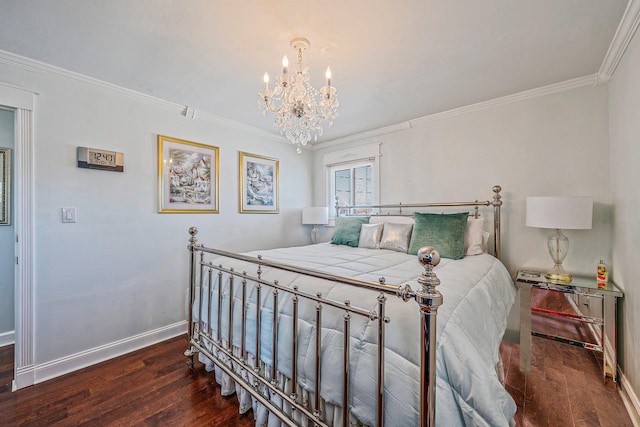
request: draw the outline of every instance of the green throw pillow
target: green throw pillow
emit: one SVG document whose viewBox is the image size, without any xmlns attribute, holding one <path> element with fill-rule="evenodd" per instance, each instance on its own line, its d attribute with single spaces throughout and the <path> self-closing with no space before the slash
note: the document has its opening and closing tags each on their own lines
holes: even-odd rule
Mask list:
<svg viewBox="0 0 640 427">
<path fill-rule="evenodd" d="M 338 245 L 345 245 L 354 247 L 358 247 L 361 225 L 369 222 L 369 217 L 338 217 L 336 220 L 334 234 L 330 243 Z"/>
<path fill-rule="evenodd" d="M 462 213 L 444 214 L 414 213 L 414 225 L 408 252 L 410 254 L 416 254 L 421 247 L 426 246 L 431 246 L 437 249 L 443 258 L 460 259 L 464 257 L 464 243 L 468 216 L 468 212 Z"/>
</svg>

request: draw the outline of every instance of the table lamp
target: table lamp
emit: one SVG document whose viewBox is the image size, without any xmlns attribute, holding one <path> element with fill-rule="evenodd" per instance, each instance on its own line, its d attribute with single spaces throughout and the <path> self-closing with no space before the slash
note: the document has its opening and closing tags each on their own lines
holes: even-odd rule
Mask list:
<svg viewBox="0 0 640 427">
<path fill-rule="evenodd" d="M 544 276 L 552 282 L 563 284 L 571 283 L 572 275 L 564 270 L 562 263 L 568 252 L 569 240 L 560 230 L 565 229 L 592 229 L 592 223 L 593 201 L 591 197 L 573 196 L 548 196 L 544 197 L 528 197 L 526 203 L 526 226 L 533 227 L 555 229 L 554 233 L 549 236 L 547 242 L 549 253 L 554 263 L 554 267 Z"/>
<path fill-rule="evenodd" d="M 313 225 L 311 236 L 313 244 L 317 243 L 318 233 L 317 225 L 324 225 L 328 224 L 328 207 L 306 207 L 302 209 L 302 224 L 309 225 Z"/>
</svg>

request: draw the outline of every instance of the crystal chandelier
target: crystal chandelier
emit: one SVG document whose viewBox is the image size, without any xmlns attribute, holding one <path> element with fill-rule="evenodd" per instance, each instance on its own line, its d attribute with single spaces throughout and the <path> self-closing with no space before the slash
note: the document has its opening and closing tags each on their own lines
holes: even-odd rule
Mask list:
<svg viewBox="0 0 640 427">
<path fill-rule="evenodd" d="M 289 74 L 287 56 L 285 55 L 282 62 L 283 68 L 282 73 L 276 77 L 276 84 L 273 90 L 269 89 L 269 77 L 266 71 L 264 75 L 264 87 L 259 93 L 260 99 L 258 103 L 265 117 L 268 111 L 275 114 L 275 127 L 290 141 L 297 146 L 297 152 L 301 154 L 301 147 L 306 145 L 313 136 L 314 142 L 323 132 L 323 121 L 328 120 L 330 127 L 337 114 L 337 108 L 339 104 L 336 94 L 336 88 L 331 86 L 331 71 L 328 66 L 326 73 L 326 85 L 318 91 L 310 83 L 309 67 L 302 64 L 302 53 L 308 49 L 310 45 L 308 39 L 299 37 L 291 40 L 290 44 L 298 53 L 297 70 L 293 76 Z"/>
</svg>

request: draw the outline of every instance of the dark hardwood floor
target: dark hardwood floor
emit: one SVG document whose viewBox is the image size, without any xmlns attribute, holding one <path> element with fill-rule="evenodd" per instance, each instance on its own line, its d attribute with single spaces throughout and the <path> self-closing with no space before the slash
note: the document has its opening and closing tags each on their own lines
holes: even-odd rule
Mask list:
<svg viewBox="0 0 640 427">
<path fill-rule="evenodd" d="M 11 390 L 11 383 L 13 379 L 14 363 L 14 345 L 8 345 L 0 347 L 0 393 Z"/>
<path fill-rule="evenodd" d="M 0 393 L 0 426 L 69 426 L 73 425 L 112 426 L 146 425 L 157 426 L 253 426 L 253 417 L 251 411 L 243 416 L 238 413 L 236 396 L 222 397 L 219 388 L 210 374 L 206 373 L 199 362 L 193 372 L 185 365 L 186 359 L 182 354 L 186 347 L 186 336 L 181 336 L 79 371 L 14 392 L 7 391 Z"/>
<path fill-rule="evenodd" d="M 236 396 L 220 397 L 220 388 L 199 363 L 192 373 L 186 365 L 182 353 L 186 345 L 186 338 L 181 336 L 138 351 L 13 393 L 8 389 L 0 388 L 0 426 L 62 426 L 79 425 L 102 426 L 106 425 L 121 426 L 140 425 L 163 426 L 249 426 L 253 424 L 253 414 L 238 415 Z M 564 426 L 587 427 L 600 426 L 631 427 L 632 423 L 616 389 L 604 383 L 601 377 L 601 363 L 594 352 L 533 337 L 533 370 L 528 376 L 519 372 L 519 345 L 504 341 L 500 349 L 505 364 L 506 386 L 516 402 L 518 408 L 515 419 L 517 426 Z M 539 329 L 550 328 L 562 329 L 567 335 L 584 333 L 578 327 L 567 327 L 553 320 L 536 317 L 534 327 Z M 539 297 L 547 306 L 565 309 L 566 302 L 556 298 Z"/>
</svg>

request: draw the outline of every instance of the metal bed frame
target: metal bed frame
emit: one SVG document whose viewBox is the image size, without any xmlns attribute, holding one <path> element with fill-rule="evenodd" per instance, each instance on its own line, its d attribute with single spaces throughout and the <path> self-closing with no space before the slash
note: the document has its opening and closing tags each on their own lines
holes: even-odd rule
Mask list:
<svg viewBox="0 0 640 427">
<path fill-rule="evenodd" d="M 189 358 L 189 365 L 193 368 L 195 354 L 199 352 L 203 354 L 287 426 L 298 426 L 293 418 L 261 391 L 265 389 L 281 398 L 283 403 L 290 405 L 291 412 L 300 414 L 315 426 L 329 426 L 321 411 L 321 338 L 323 306 L 333 307 L 344 311 L 343 320 L 342 425 L 349 426 L 350 323 L 353 316 L 363 316 L 377 323 L 377 426 L 384 426 L 384 380 L 385 324 L 390 321 L 385 312 L 387 296 L 399 297 L 406 302 L 413 300 L 417 302 L 421 316 L 420 417 L 422 427 L 435 427 L 436 320 L 438 307 L 443 303 L 442 296 L 436 287 L 441 283 L 432 269 L 440 262 L 440 255 L 434 247 L 423 247 L 418 252 L 418 260 L 425 270 L 417 280 L 420 289 L 414 290 L 409 284 L 399 285 L 386 284 L 383 276 L 376 282 L 342 276 L 265 260 L 261 256 L 253 257 L 207 247 L 197 242 L 197 228 L 191 226 L 188 248 L 190 253 L 188 327 L 188 347 L 184 354 Z M 348 300 L 342 302 L 324 298 L 321 293 L 311 294 L 300 291 L 296 285 L 291 288 L 279 284 L 277 280 L 269 281 L 261 277 L 263 266 L 351 286 L 377 291 L 377 311 L 369 311 L 356 307 Z M 264 289 L 272 294 L 273 307 L 277 309 L 280 292 L 292 295 L 291 393 L 281 390 L 277 383 L 279 310 L 270 310 L 273 324 L 271 337 L 260 337 L 260 318 L 268 314 L 261 305 L 261 293 Z M 301 299 L 315 304 L 315 387 L 312 411 L 301 401 L 297 383 L 298 335 L 298 312 Z M 495 185 L 492 199 L 483 201 L 413 204 L 336 207 L 338 216 L 360 209 L 375 209 L 379 212 L 389 209 L 412 209 L 466 207 L 474 208 L 476 217 L 480 206 L 493 206 L 494 255 L 499 258 L 501 248 L 500 231 L 501 187 Z M 247 287 L 250 283 L 256 288 L 256 339 L 253 348 L 246 348 Z M 256 266 L 255 274 L 236 271 L 221 264 L 216 265 L 205 259 L 205 253 L 248 262 Z M 233 349 L 233 303 L 235 298 L 241 298 L 243 310 L 239 353 Z M 269 340 L 272 347 L 272 364 L 262 374 L 260 367 L 261 340 Z M 222 337 L 222 293 L 229 295 L 227 336 Z M 234 369 L 234 364 L 249 372 L 248 381 Z M 211 306 L 217 304 L 217 319 L 211 319 Z M 218 276 L 215 290 L 211 287 L 214 271 Z M 206 299 L 207 314 L 203 313 L 203 303 Z M 228 284 L 224 286 L 222 277 L 228 277 Z M 213 301 L 213 294 L 217 294 L 217 301 Z M 253 364 L 249 359 L 249 353 L 253 356 Z M 199 315 L 194 321 L 194 312 Z M 211 322 L 217 322 L 214 329 Z"/>
</svg>

